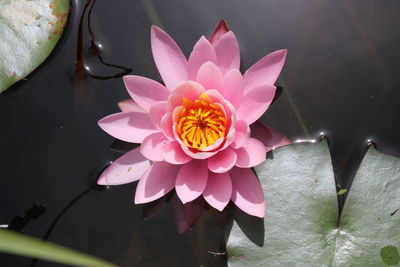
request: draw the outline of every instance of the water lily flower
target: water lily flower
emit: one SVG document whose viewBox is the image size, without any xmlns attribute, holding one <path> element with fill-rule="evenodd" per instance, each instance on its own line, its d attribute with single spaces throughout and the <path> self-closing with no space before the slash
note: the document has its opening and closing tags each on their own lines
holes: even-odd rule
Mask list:
<svg viewBox="0 0 400 267">
<path fill-rule="evenodd" d="M 209 39 L 201 36 L 187 60 L 178 45 L 165 31 L 153 25 L 151 29 L 151 45 L 153 57 L 164 84 L 141 76 L 130 75 L 123 78 L 127 90 L 132 99 L 119 103 L 122 112 L 107 116 L 99 121 L 99 126 L 106 132 L 116 138 L 127 142 L 140 143 L 141 145 L 119 158 L 103 172 L 98 181 L 102 185 L 119 185 L 139 180 L 136 190 L 134 203 L 139 204 L 154 201 L 174 189 L 182 203 L 187 203 L 201 196 L 213 207 L 221 211 L 226 207 L 230 200 L 247 214 L 264 218 L 265 207 L 264 196 L 259 180 L 251 169 L 265 160 L 272 136 L 259 134 L 259 139 L 252 137 L 250 127 L 265 113 L 274 97 L 276 88 L 274 84 L 280 73 L 286 57 L 286 50 L 279 50 L 267 55 L 252 66 L 243 74 L 239 71 L 240 63 L 240 54 L 238 42 L 233 32 L 229 30 L 225 23 L 221 21 Z M 257 126 L 257 132 L 266 131 Z M 269 132 L 276 136 L 276 132 Z"/>
</svg>

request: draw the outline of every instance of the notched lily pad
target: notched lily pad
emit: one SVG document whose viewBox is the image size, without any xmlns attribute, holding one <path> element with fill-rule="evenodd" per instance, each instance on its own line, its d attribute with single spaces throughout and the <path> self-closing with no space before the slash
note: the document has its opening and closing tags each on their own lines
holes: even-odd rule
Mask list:
<svg viewBox="0 0 400 267">
<path fill-rule="evenodd" d="M 44 61 L 51 52 L 60 38 L 67 21 L 69 10 L 69 0 L 0 0 L 0 94 L 14 83 L 24 78 Z"/>
<path fill-rule="evenodd" d="M 298 144 L 279 148 L 274 151 L 274 158 L 258 166 L 256 170 L 262 184 L 266 200 L 266 216 L 264 220 L 265 235 L 263 247 L 259 247 L 248 238 L 236 222 L 233 227 L 227 245 L 230 266 L 371 266 L 387 266 L 387 264 L 399 264 L 399 258 L 397 249 L 400 245 L 400 212 L 393 213 L 400 208 L 400 159 L 385 155 L 370 147 L 363 160 L 354 179 L 340 218 L 338 214 L 337 199 L 334 176 L 329 150 L 325 142 L 317 144 Z"/>
</svg>

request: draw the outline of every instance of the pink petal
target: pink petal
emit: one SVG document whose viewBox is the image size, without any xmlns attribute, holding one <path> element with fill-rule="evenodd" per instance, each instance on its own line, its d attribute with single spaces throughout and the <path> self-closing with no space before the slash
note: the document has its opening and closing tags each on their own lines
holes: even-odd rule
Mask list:
<svg viewBox="0 0 400 267">
<path fill-rule="evenodd" d="M 201 151 L 206 152 L 214 151 L 220 147 L 221 145 L 225 140 L 225 139 L 226 138 L 222 137 L 218 139 L 213 143 L 214 144 L 208 146 L 203 149 L 199 150 Z"/>
<path fill-rule="evenodd" d="M 223 20 L 221 20 L 217 25 L 211 35 L 209 39 L 212 44 L 215 44 L 223 35 L 229 31 L 229 29 L 225 21 Z"/>
<path fill-rule="evenodd" d="M 179 143 L 175 142 L 172 142 L 165 145 L 162 150 L 162 156 L 165 161 L 171 164 L 184 164 L 189 162 L 192 158 L 183 152 Z"/>
<path fill-rule="evenodd" d="M 232 194 L 232 184 L 231 179 L 229 173 L 224 173 L 218 174 L 210 172 L 206 187 L 203 193 L 204 199 L 213 207 L 220 211 L 222 211 L 228 204 Z"/>
<path fill-rule="evenodd" d="M 234 140 L 231 145 L 231 147 L 236 149 L 241 147 L 246 144 L 250 135 L 250 128 L 246 122 L 242 120 L 238 120 L 235 125 L 236 135 Z"/>
<path fill-rule="evenodd" d="M 125 154 L 116 160 L 108 167 L 103 171 L 98 180 L 96 184 L 103 185 L 117 185 L 129 183 L 137 180 L 141 178 L 146 171 L 151 167 L 150 161 L 145 158 L 140 152 L 140 148 L 138 147 Z"/>
<path fill-rule="evenodd" d="M 174 188 L 175 184 L 176 177 L 179 170 L 179 166 L 173 165 L 163 162 L 155 162 L 151 168 L 146 172 L 144 176 L 140 179 L 136 189 L 135 198 L 135 204 L 139 204 L 146 203 L 150 202 L 162 197 Z"/>
<path fill-rule="evenodd" d="M 237 120 L 244 120 L 250 125 L 261 117 L 265 113 L 273 99 L 276 90 L 276 86 L 265 84 L 252 89 L 245 93 L 242 102 L 240 106 L 237 110 L 236 116 Z"/>
<path fill-rule="evenodd" d="M 257 62 L 246 71 L 244 75 L 244 86 L 245 92 L 250 89 L 257 87 L 263 84 L 269 84 L 273 85 L 276 81 L 283 67 L 286 58 L 287 50 L 283 49 L 284 50 L 279 50 L 271 53 L 267 55 L 263 58 Z"/>
<path fill-rule="evenodd" d="M 145 113 L 135 112 L 119 112 L 105 117 L 98 122 L 99 126 L 106 132 L 112 136 L 123 141 L 135 143 L 141 143 L 145 137 L 157 131 L 152 124 L 150 120 L 149 114 Z"/>
<path fill-rule="evenodd" d="M 167 142 L 165 137 L 163 133 L 159 132 L 151 134 L 144 139 L 140 147 L 140 150 L 144 157 L 145 157 L 150 160 L 155 161 L 163 161 L 163 157 L 161 153 L 161 151 L 166 143 Z"/>
<path fill-rule="evenodd" d="M 182 166 L 178 174 L 175 187 L 178 196 L 184 204 L 191 201 L 195 199 L 202 194 L 206 186 L 208 177 L 208 170 L 206 165 L 206 161 L 196 160 L 192 160 L 192 161 Z"/>
<path fill-rule="evenodd" d="M 235 69 L 231 69 L 224 77 L 223 82 L 223 95 L 235 108 L 239 107 L 241 102 L 243 99 L 243 79 L 242 75 L 239 70 Z"/>
<path fill-rule="evenodd" d="M 159 101 L 162 101 L 167 99 L 170 93 L 170 92 L 166 87 L 159 83 L 153 80 L 144 77 L 132 75 L 129 75 L 122 77 L 128 92 L 134 101 L 140 106 L 147 111 L 150 109 L 151 105 Z"/>
<path fill-rule="evenodd" d="M 206 90 L 209 89 L 215 89 L 219 91 L 223 90 L 222 89 L 222 84 L 223 78 L 222 74 L 220 70 L 213 62 L 209 61 L 208 61 L 201 66 L 197 74 L 196 81 L 203 85 Z"/>
<path fill-rule="evenodd" d="M 191 80 L 195 80 L 198 71 L 201 65 L 208 61 L 215 62 L 216 62 L 216 55 L 213 47 L 209 41 L 203 36 L 202 36 L 199 40 L 194 47 L 192 52 L 189 57 L 189 66 L 188 70 L 189 74 L 189 79 Z"/>
<path fill-rule="evenodd" d="M 250 126 L 251 130 L 251 136 L 257 139 L 263 143 L 266 148 L 267 152 L 275 148 L 282 146 L 287 145 L 291 143 L 289 139 L 281 133 L 270 127 L 265 125 L 259 121 L 257 121 Z"/>
<path fill-rule="evenodd" d="M 121 101 L 117 103 L 118 107 L 124 112 L 138 112 L 147 113 L 147 111 L 145 110 L 137 104 L 131 99 L 127 99 L 122 101 Z"/>
<path fill-rule="evenodd" d="M 161 121 L 163 117 L 167 112 L 167 102 L 165 101 L 161 101 L 156 103 L 155 103 L 151 106 L 149 111 L 150 117 L 152 123 L 156 129 L 161 129 Z"/>
<path fill-rule="evenodd" d="M 209 98 L 213 100 L 214 104 L 220 106 L 223 110 L 224 114 L 228 120 L 229 121 L 228 124 L 232 122 L 234 120 L 233 117 L 234 117 L 233 114 L 235 109 L 233 105 L 220 94 L 221 93 L 214 89 L 210 89 L 212 90 L 207 90 L 206 93 Z"/>
<path fill-rule="evenodd" d="M 169 140 L 175 140 L 175 139 L 172 126 L 173 124 L 172 120 L 172 116 L 171 113 L 168 113 L 164 115 L 161 121 L 161 127 L 164 134 Z"/>
<path fill-rule="evenodd" d="M 215 173 L 224 173 L 232 169 L 235 165 L 237 160 L 237 156 L 235 152 L 231 149 L 228 148 L 224 150 L 219 152 L 215 155 L 212 157 L 208 159 L 208 166 L 209 170 Z"/>
<path fill-rule="evenodd" d="M 251 169 L 245 168 L 233 168 L 230 172 L 232 183 L 232 195 L 231 199 L 240 209 L 249 214 L 258 217 L 263 218 L 265 214 L 265 204 L 263 191 L 259 181 L 256 176 Z"/>
<path fill-rule="evenodd" d="M 237 158 L 236 166 L 242 168 L 248 168 L 253 167 L 259 164 L 265 160 L 266 158 L 266 150 L 264 146 L 261 142 L 254 138 L 249 138 L 246 144 L 240 148 L 236 150 Z"/>
<path fill-rule="evenodd" d="M 184 144 L 179 138 L 176 138 L 177 142 L 181 145 L 181 147 L 185 154 L 186 154 L 192 158 L 195 159 L 203 160 L 208 158 L 216 154 L 219 151 L 209 152 L 205 151 L 201 152 L 194 152 L 189 148 L 185 145 Z"/>
<path fill-rule="evenodd" d="M 236 38 L 232 31 L 227 32 L 221 39 L 216 42 L 214 47 L 217 57 L 217 64 L 223 73 L 225 73 L 232 69 L 240 69 L 240 52 L 238 43 Z"/>
<path fill-rule="evenodd" d="M 235 109 L 233 105 L 223 97 L 222 96 L 218 91 L 212 89 L 205 92 L 214 102 L 214 104 L 224 108 L 220 108 L 224 111 L 227 122 L 227 128 L 228 132 L 225 138 L 225 142 L 222 147 L 218 148 L 218 151 L 223 150 L 229 146 L 234 140 L 235 134 L 235 124 L 236 120 L 235 115 Z"/>
<path fill-rule="evenodd" d="M 154 60 L 156 64 L 158 70 L 167 88 L 173 89 L 180 83 L 184 81 L 188 80 L 188 74 L 187 70 L 188 66 L 188 63 L 184 55 L 179 47 L 173 39 L 165 32 L 159 28 L 153 25 L 151 29 L 151 46 Z"/>
<path fill-rule="evenodd" d="M 190 81 L 182 83 L 172 91 L 173 95 L 179 95 L 180 95 L 189 100 L 192 101 L 196 100 L 204 91 L 204 87 L 200 84 L 196 82 Z M 179 99 L 175 96 L 174 96 L 173 101 L 176 105 L 178 103 Z M 173 100 L 169 99 L 169 103 Z M 170 109 L 173 106 L 169 106 Z M 181 98 L 181 102 L 182 104 L 182 100 Z"/>
</svg>

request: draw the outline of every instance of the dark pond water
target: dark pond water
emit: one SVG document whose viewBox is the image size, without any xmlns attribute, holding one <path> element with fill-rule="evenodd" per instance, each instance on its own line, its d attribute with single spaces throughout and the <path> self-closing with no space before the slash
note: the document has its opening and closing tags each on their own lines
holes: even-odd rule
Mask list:
<svg viewBox="0 0 400 267">
<path fill-rule="evenodd" d="M 21 215 L 36 202 L 45 205 L 47 209 L 37 220 L 15 222 L 15 228 L 23 228 L 25 233 L 42 238 L 62 210 L 71 205 L 53 226 L 48 240 L 102 257 L 123 266 L 225 266 L 225 258 L 209 252 L 223 252 L 222 232 L 212 219 L 211 212 L 205 214 L 195 229 L 183 235 L 178 234 L 173 214 L 173 205 L 169 204 L 148 220 L 142 221 L 142 207 L 133 205 L 134 184 L 119 186 L 105 190 L 93 188 L 99 170 L 121 154 L 109 149 L 114 140 L 96 126 L 99 119 L 118 110 L 115 103 L 128 97 L 121 79 L 101 79 L 132 69 L 135 74 L 158 79 L 150 50 L 149 34 L 151 24 L 157 24 L 169 32 L 188 55 L 197 39 L 203 34 L 208 36 L 217 22 L 224 18 L 239 39 L 242 56 L 242 70 L 246 69 L 267 53 L 282 48 L 288 48 L 288 58 L 278 84 L 284 88 L 281 97 L 265 115 L 262 120 L 294 140 L 316 138 L 322 130 L 329 136 L 337 179 L 345 187 L 349 186 L 355 169 L 365 152 L 367 139 L 374 140 L 380 151 L 400 156 L 400 130 L 398 116 L 400 112 L 400 52 L 398 48 L 400 40 L 399 21 L 400 5 L 398 1 L 353 0 L 343 1 L 284 0 L 274 1 L 217 1 L 213 0 L 197 1 L 172 0 L 168 1 L 113 1 L 97 0 L 92 10 L 91 25 L 102 61 L 126 68 L 116 68 L 102 64 L 90 48 L 91 40 L 88 25 L 87 9 L 82 21 L 82 32 L 79 34 L 79 23 L 86 1 L 75 0 L 68 27 L 60 43 L 47 61 L 24 81 L 18 83 L 0 96 L 1 149 L 0 224 L 9 224 L 15 216 Z M 77 46 L 82 37 L 82 56 L 94 77 L 78 78 L 74 64 L 77 58 Z M 0 266 L 30 266 L 31 259 L 0 254 Z M 39 260 L 35 266 L 55 266 Z"/>
</svg>

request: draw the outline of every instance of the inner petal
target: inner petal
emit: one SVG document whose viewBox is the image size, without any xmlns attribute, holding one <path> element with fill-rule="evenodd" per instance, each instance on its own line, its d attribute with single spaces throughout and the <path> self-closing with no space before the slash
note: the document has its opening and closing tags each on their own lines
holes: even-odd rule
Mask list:
<svg viewBox="0 0 400 267">
<path fill-rule="evenodd" d="M 216 104 L 208 97 L 206 93 L 202 93 L 199 98 L 193 101 L 184 98 L 180 115 L 177 121 L 177 132 L 179 137 L 186 146 L 195 149 L 201 150 L 215 143 L 215 142 L 226 135 L 226 126 L 227 122 L 224 110 L 221 105 Z"/>
</svg>

